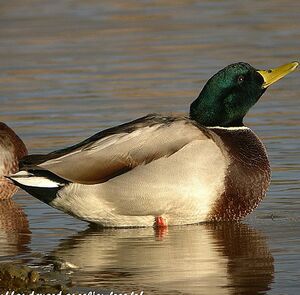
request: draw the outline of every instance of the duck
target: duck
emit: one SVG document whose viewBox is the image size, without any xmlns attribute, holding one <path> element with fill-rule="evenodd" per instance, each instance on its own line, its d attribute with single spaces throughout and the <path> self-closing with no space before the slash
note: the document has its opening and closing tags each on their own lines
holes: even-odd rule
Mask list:
<svg viewBox="0 0 300 295">
<path fill-rule="evenodd" d="M 14 184 L 5 177 L 6 175 L 14 173 L 18 171 L 19 164 L 19 160 L 24 157 L 28 153 L 26 147 L 24 143 L 16 133 L 8 126 L 4 123 L 0 121 L 0 201 L 9 199 L 15 194 L 18 189 Z"/>
<path fill-rule="evenodd" d="M 244 125 L 243 120 L 250 109 L 259 99 L 268 87 L 298 67 L 299 62 L 293 62 L 268 70 L 259 70 L 244 62 L 238 62 L 225 67 L 210 78 L 204 86 L 199 95 L 191 104 L 189 116 L 150 114 L 127 123 L 104 130 L 74 145 L 45 154 L 38 154 L 26 156 L 19 161 L 20 171 L 7 177 L 15 184 L 44 203 L 82 220 L 104 227 L 145 227 L 152 226 L 162 228 L 174 225 L 184 225 L 205 222 L 216 222 L 240 220 L 255 209 L 265 196 L 270 183 L 271 173 L 267 152 L 262 142 L 252 130 Z"/>
</svg>

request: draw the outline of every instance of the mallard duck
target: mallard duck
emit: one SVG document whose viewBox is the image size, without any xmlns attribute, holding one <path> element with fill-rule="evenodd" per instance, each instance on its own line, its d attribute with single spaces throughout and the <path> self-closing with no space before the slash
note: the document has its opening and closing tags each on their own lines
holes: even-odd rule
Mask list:
<svg viewBox="0 0 300 295">
<path fill-rule="evenodd" d="M 0 200 L 8 199 L 19 189 L 4 176 L 6 175 L 14 173 L 18 171 L 18 166 L 19 160 L 27 154 L 27 150 L 22 140 L 17 136 L 13 130 L 4 123 L 0 122 Z"/>
<path fill-rule="evenodd" d="M 265 148 L 254 132 L 243 124 L 243 118 L 270 85 L 296 69 L 299 63 L 293 62 L 268 71 L 258 70 L 246 63 L 241 62 L 227 66 L 210 78 L 195 101 L 191 104 L 189 117 L 151 114 L 122 125 L 102 131 L 75 145 L 43 155 L 32 155 L 24 157 L 20 162 L 20 172 L 9 177 L 13 182 L 35 197 L 53 207 L 70 214 L 80 219 L 106 227 L 123 227 L 180 225 L 211 221 L 239 220 L 253 210 L 266 194 L 270 181 L 270 166 Z"/>
</svg>

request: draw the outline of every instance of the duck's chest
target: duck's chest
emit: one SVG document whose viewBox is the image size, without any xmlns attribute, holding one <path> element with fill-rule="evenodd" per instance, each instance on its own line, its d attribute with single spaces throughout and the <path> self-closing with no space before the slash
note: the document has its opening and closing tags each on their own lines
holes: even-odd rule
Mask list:
<svg viewBox="0 0 300 295">
<path fill-rule="evenodd" d="M 259 138 L 248 128 L 242 127 L 240 128 L 212 128 L 211 131 L 215 141 L 224 152 L 229 159 L 229 164 L 225 176 L 224 191 L 220 197 L 216 201 L 210 214 L 210 220 L 237 220 L 243 217 L 252 211 L 259 203 L 265 195 L 269 185 L 271 172 L 266 150 Z"/>
</svg>

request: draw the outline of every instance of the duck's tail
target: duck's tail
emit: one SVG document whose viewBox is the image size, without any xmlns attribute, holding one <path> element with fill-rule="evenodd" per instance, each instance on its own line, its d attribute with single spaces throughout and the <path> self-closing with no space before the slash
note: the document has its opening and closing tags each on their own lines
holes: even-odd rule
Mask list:
<svg viewBox="0 0 300 295">
<path fill-rule="evenodd" d="M 29 170 L 23 170 L 16 173 L 12 175 L 7 176 L 13 183 L 40 200 L 48 204 L 57 197 L 57 192 L 63 187 L 70 182 L 62 178 L 47 170 L 39 169 L 31 169 Z"/>
</svg>

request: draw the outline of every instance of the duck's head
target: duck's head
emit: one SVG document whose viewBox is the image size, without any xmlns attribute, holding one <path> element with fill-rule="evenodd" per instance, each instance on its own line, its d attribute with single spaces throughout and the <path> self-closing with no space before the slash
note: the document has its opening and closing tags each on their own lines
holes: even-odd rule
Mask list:
<svg viewBox="0 0 300 295">
<path fill-rule="evenodd" d="M 268 70 L 257 70 L 247 63 L 239 62 L 228 66 L 223 69 L 210 78 L 195 101 L 191 104 L 190 111 L 190 117 L 201 125 L 208 126 L 216 126 L 229 127 L 242 126 L 244 117 L 249 110 L 259 99 L 264 92 L 269 86 L 296 69 L 299 63 L 295 62 L 283 65 L 277 68 Z"/>
</svg>

